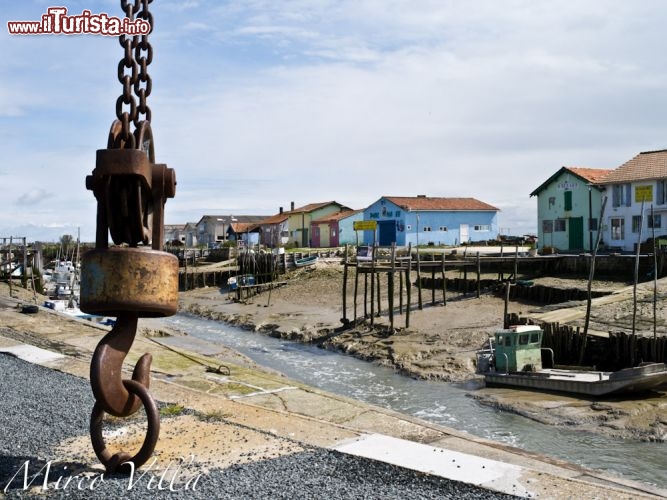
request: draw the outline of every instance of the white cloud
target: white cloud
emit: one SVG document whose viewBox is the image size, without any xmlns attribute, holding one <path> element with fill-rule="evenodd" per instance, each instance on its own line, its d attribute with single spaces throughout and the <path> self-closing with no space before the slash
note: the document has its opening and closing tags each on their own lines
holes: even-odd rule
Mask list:
<svg viewBox="0 0 667 500">
<path fill-rule="evenodd" d="M 661 49 L 667 6 L 654 0 L 631 3 L 609 0 L 601 10 L 598 0 L 478 0 L 472 3 L 449 0 L 242 0 L 224 2 L 153 2 L 155 20 L 152 106 L 157 158 L 177 170 L 177 197 L 166 204 L 169 223 L 198 219 L 204 212 L 270 213 L 294 200 L 298 204 L 333 199 L 359 209 L 386 195 L 473 196 L 501 208 L 502 226 L 521 233 L 535 231 L 535 206 L 528 194 L 562 165 L 614 168 L 642 150 L 664 148 L 667 66 Z M 0 70 L 0 135 L 7 145 L 3 159 L 3 185 L 27 202 L 10 219 L 38 225 L 63 221 L 94 226 L 95 197 L 83 188 L 83 179 L 94 167 L 94 150 L 104 146 L 120 87 L 115 74 L 121 52 L 117 42 L 96 37 L 3 37 L 5 68 Z M 34 2 L 11 3 L 11 18 L 30 18 L 23 6 Z M 93 3 L 86 8 L 111 11 L 113 3 Z M 53 193 L 46 204 L 27 203 Z M 0 232 L 12 222 L 0 214 Z"/>
<path fill-rule="evenodd" d="M 33 189 L 25 193 L 24 193 L 17 198 L 16 203 L 17 205 L 22 206 L 38 205 L 43 203 L 47 201 L 48 199 L 53 198 L 54 194 L 43 189 Z"/>
</svg>

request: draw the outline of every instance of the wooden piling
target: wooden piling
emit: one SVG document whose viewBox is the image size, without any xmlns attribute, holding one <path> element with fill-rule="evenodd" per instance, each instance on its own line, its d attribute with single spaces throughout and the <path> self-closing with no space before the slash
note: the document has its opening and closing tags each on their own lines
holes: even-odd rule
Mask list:
<svg viewBox="0 0 667 500">
<path fill-rule="evenodd" d="M 420 255 L 419 248 L 417 245 L 416 250 L 417 254 L 416 263 L 417 276 L 418 296 L 418 307 L 421 311 L 423 309 L 422 294 L 421 270 L 420 261 Z"/>
<path fill-rule="evenodd" d="M 396 247 L 395 243 L 392 243 L 391 250 L 391 271 L 388 276 L 388 300 L 389 314 L 391 334 L 394 332 L 394 282 L 395 262 L 395 257 Z"/>
<path fill-rule="evenodd" d="M 355 269 L 354 296 L 354 304 L 353 309 L 354 313 L 354 322 L 356 326 L 357 318 L 357 298 L 358 294 L 359 276 L 359 262 L 357 259 Z"/>
<path fill-rule="evenodd" d="M 370 280 L 371 284 L 370 301 L 371 310 L 370 313 L 370 321 L 371 327 L 374 323 L 375 309 L 375 257 L 376 253 L 375 242 L 374 240 L 371 255 L 371 273 Z"/>
<path fill-rule="evenodd" d="M 477 298 L 481 298 L 481 268 L 480 253 L 478 250 L 476 258 L 477 270 L 476 268 L 477 276 Z"/>
<path fill-rule="evenodd" d="M 404 289 L 403 280 L 403 273 L 402 271 L 403 270 L 399 271 L 399 312 L 402 316 L 403 312 L 403 287 Z"/>
<path fill-rule="evenodd" d="M 379 317 L 381 314 L 381 274 L 383 273 L 377 272 L 376 275 L 377 287 L 377 291 L 376 295 L 377 299 L 377 316 Z"/>
<path fill-rule="evenodd" d="M 411 266 L 412 261 L 411 254 L 411 244 L 409 244 L 408 249 L 408 253 L 409 257 L 408 264 L 406 271 L 406 298 L 407 302 L 406 307 L 406 322 L 405 324 L 406 328 L 409 328 L 410 322 L 411 298 L 411 290 L 412 286 L 411 281 Z"/>
<path fill-rule="evenodd" d="M 348 267 L 348 244 L 345 244 L 344 257 L 344 262 L 343 285 L 343 298 L 342 296 L 343 304 L 343 315 L 342 319 L 344 324 L 348 323 L 347 322 L 347 318 L 346 314 L 347 308 L 347 289 Z"/>
<path fill-rule="evenodd" d="M 442 266 L 441 270 L 442 276 L 442 287 L 443 301 L 443 305 L 446 306 L 447 305 L 446 288 L 446 258 L 444 250 L 443 249 L 442 258 Z"/>
</svg>

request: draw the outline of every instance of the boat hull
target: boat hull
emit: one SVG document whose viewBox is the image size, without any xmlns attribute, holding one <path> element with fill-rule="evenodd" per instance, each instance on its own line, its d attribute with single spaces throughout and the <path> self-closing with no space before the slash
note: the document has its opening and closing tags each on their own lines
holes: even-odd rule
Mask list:
<svg viewBox="0 0 667 500">
<path fill-rule="evenodd" d="M 295 259 L 295 263 L 296 267 L 306 267 L 314 264 L 317 262 L 318 258 L 317 256 L 310 256 L 312 257 L 308 257 L 300 259 Z"/>
<path fill-rule="evenodd" d="M 621 370 L 617 372 L 583 372 L 568 370 L 550 370 L 546 369 L 531 373 L 484 373 L 485 380 L 487 387 L 509 387 L 533 390 L 562 392 L 592 396 L 601 396 L 632 393 L 640 393 L 655 389 L 662 385 L 667 384 L 667 366 L 662 363 L 652 363 L 642 366 Z"/>
</svg>

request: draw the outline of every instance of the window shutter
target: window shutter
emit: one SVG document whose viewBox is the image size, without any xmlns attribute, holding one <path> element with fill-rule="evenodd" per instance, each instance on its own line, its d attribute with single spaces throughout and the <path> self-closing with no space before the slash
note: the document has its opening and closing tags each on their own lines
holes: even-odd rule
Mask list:
<svg viewBox="0 0 667 500">
<path fill-rule="evenodd" d="M 565 191 L 564 194 L 564 210 L 567 211 L 571 211 L 572 209 L 572 191 Z"/>
<path fill-rule="evenodd" d="M 620 191 L 620 186 L 616 185 L 612 185 L 612 207 L 616 207 L 620 206 L 620 195 L 619 197 Z"/>
<path fill-rule="evenodd" d="M 665 181 L 663 180 L 658 180 L 657 183 L 657 204 L 664 204 L 665 202 Z"/>
</svg>

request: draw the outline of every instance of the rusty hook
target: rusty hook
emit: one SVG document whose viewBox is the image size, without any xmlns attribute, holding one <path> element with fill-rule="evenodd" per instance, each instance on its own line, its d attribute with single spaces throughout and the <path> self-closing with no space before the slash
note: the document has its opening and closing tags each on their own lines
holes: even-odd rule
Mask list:
<svg viewBox="0 0 667 500">
<path fill-rule="evenodd" d="M 138 322 L 138 316 L 131 314 L 118 315 L 114 328 L 99 342 L 92 359 L 90 370 L 90 378 L 93 394 L 103 410 L 108 413 L 117 417 L 126 417 L 136 412 L 141 405 L 141 400 L 127 389 L 122 378 L 122 366 L 135 338 Z M 148 389 L 150 382 L 150 365 L 153 357 L 147 352 L 138 361 L 133 371 L 132 380 Z"/>
</svg>

